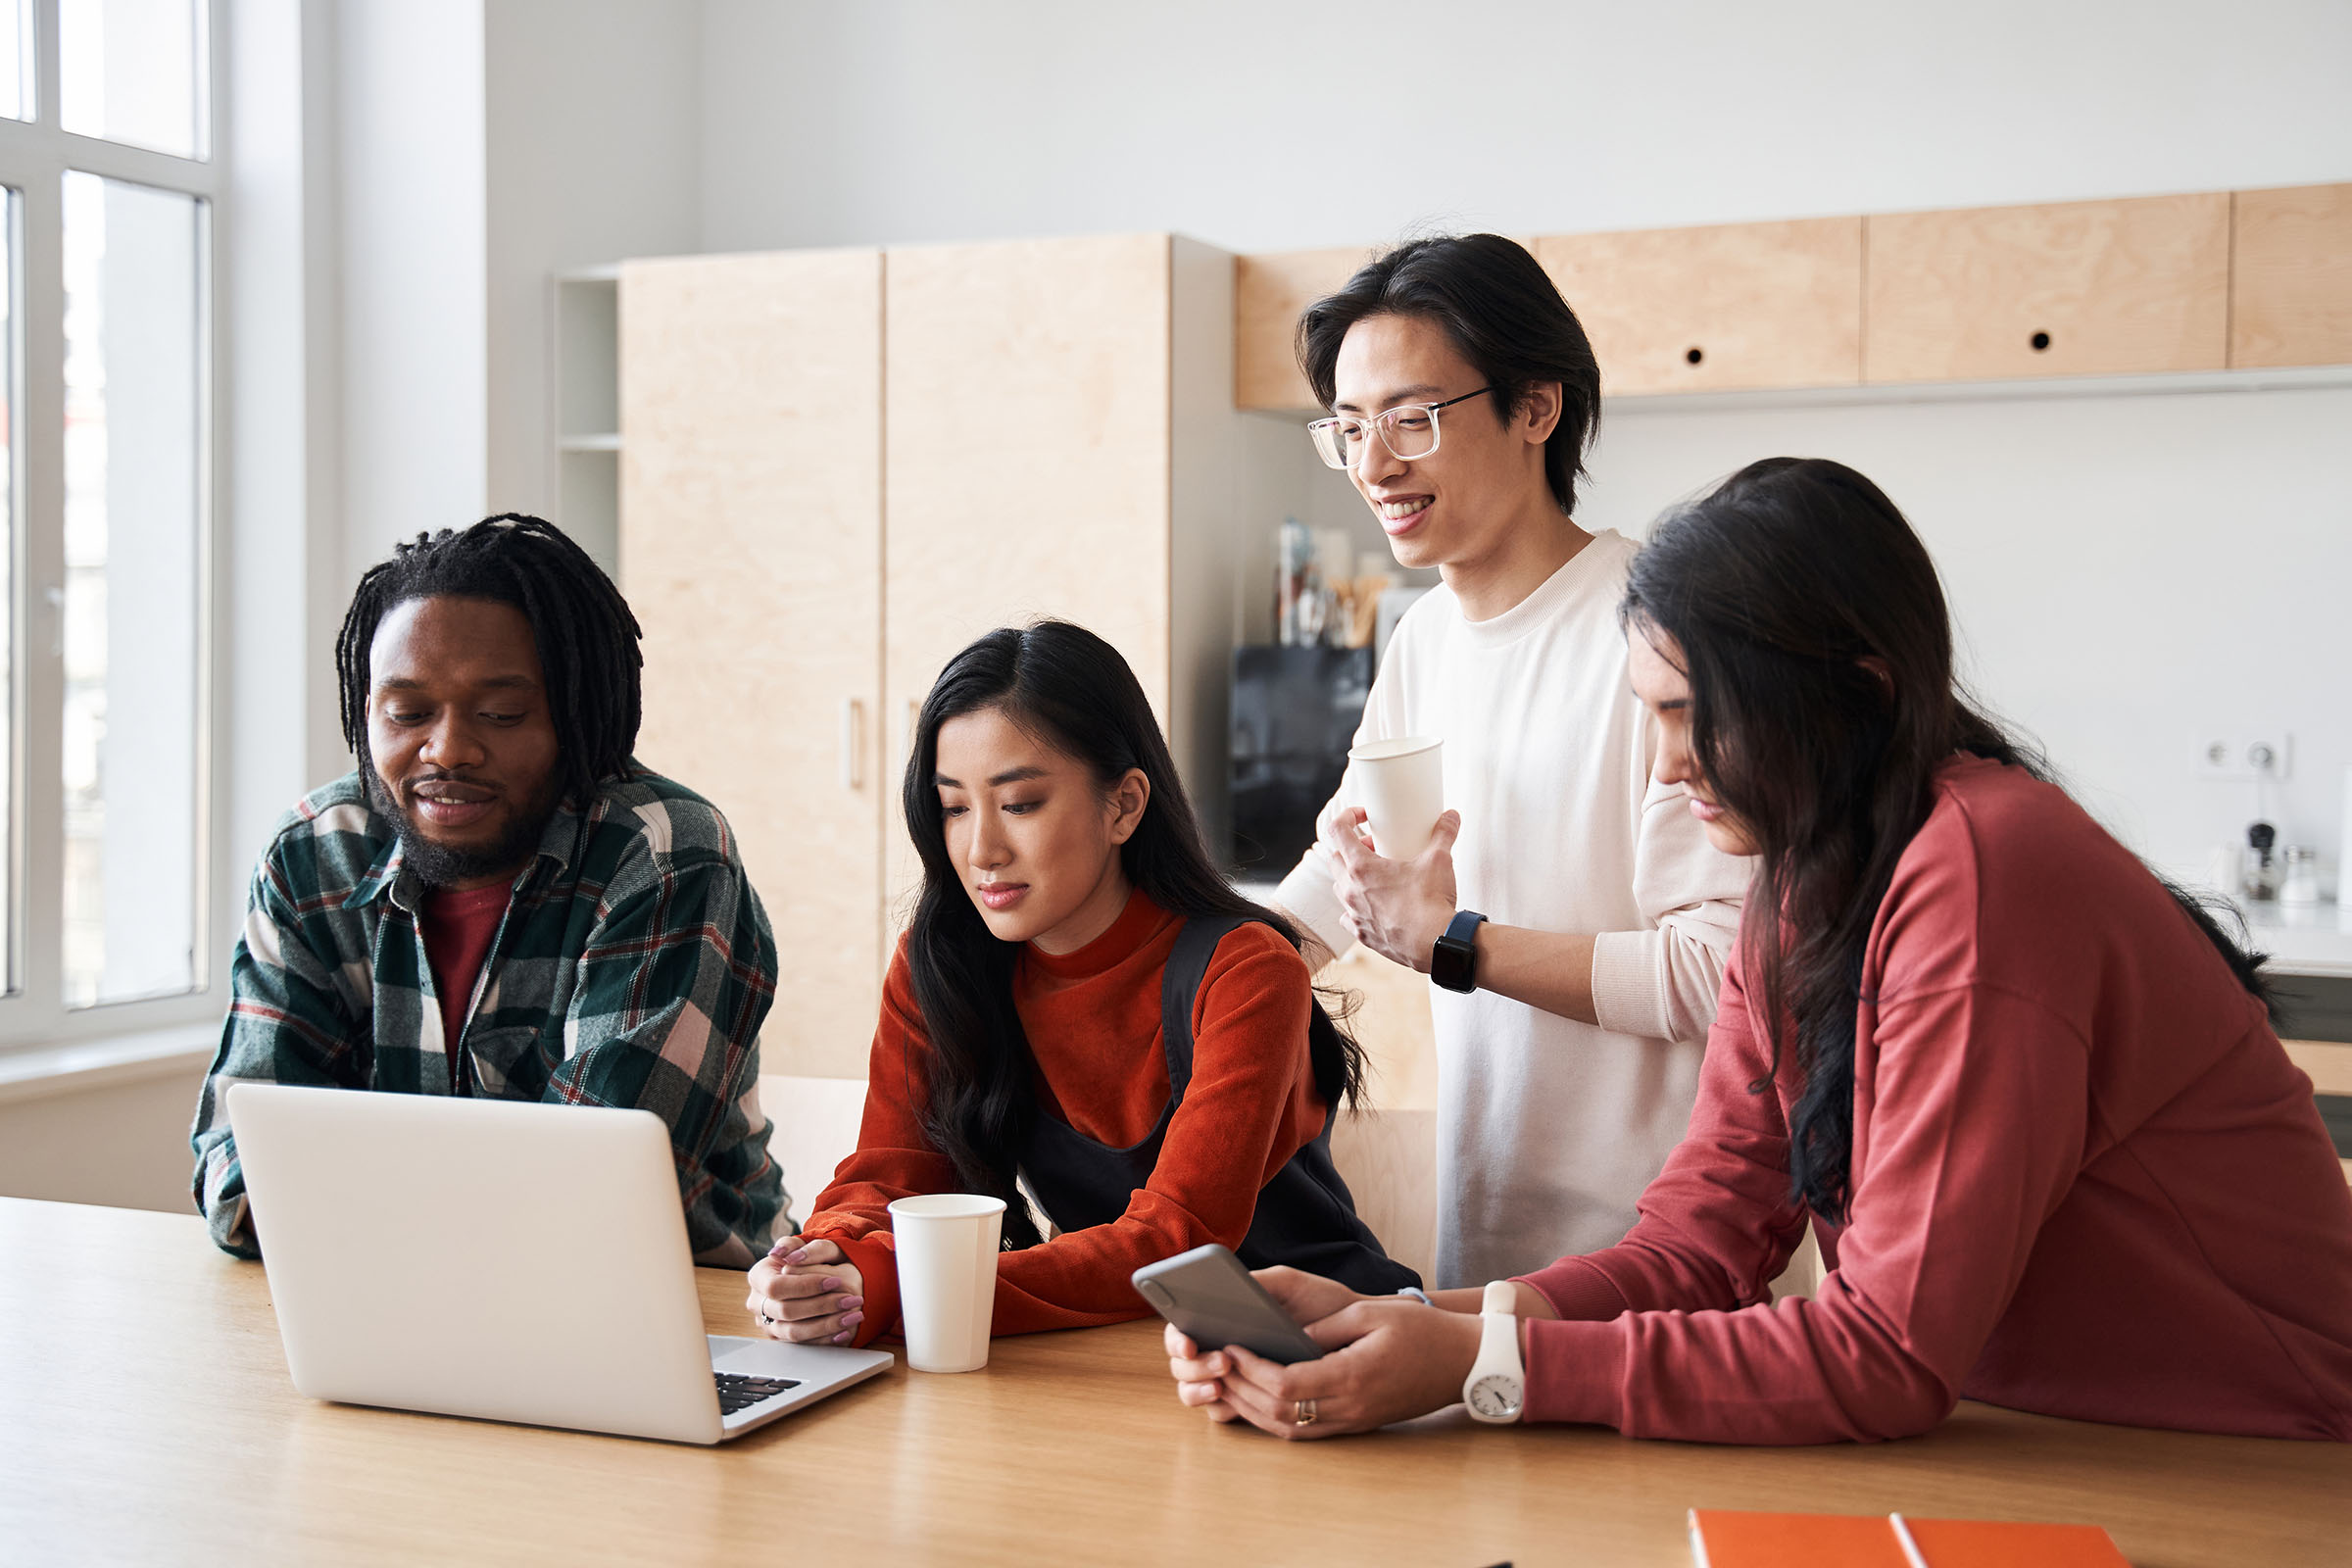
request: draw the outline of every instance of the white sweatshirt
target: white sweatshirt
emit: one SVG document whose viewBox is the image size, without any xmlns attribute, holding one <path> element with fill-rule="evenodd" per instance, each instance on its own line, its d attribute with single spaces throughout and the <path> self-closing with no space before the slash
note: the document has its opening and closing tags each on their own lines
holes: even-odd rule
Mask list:
<svg viewBox="0 0 2352 1568">
<path fill-rule="evenodd" d="M 1442 736 L 1446 800 L 1463 818 L 1454 856 L 1458 905 L 1507 926 L 1596 935 L 1592 977 L 1598 1026 L 1548 1013 L 1483 990 L 1465 996 L 1431 986 L 1439 1083 L 1437 1276 L 1441 1287 L 1478 1285 L 1618 1243 L 1636 1219 L 1634 1202 L 1687 1130 L 1705 1042 L 1750 865 L 1710 848 L 1682 789 L 1654 783 L 1655 723 L 1631 693 L 1617 609 L 1635 543 L 1605 530 L 1514 609 L 1483 622 L 1467 621 L 1449 589 L 1433 589 L 1400 619 L 1371 690 L 1357 742 L 1407 736 Z M 1284 880 L 1277 898 L 1339 955 L 1350 949 L 1326 855 L 1318 846 Z M 1348 778 L 1339 798 L 1356 802 Z"/>
</svg>

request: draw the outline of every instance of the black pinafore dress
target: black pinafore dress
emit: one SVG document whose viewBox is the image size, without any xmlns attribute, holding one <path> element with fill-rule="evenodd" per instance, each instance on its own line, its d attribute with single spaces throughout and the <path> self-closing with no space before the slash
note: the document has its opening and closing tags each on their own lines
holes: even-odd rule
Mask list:
<svg viewBox="0 0 2352 1568">
<path fill-rule="evenodd" d="M 1153 1171 L 1169 1125 L 1190 1085 L 1194 1042 L 1192 1021 L 1195 999 L 1214 950 L 1223 937 L 1246 922 L 1245 917 L 1187 918 L 1162 973 L 1162 1032 L 1170 1089 L 1168 1102 L 1151 1135 L 1132 1147 L 1117 1150 L 1093 1141 L 1042 1109 L 1036 1116 L 1019 1166 L 1024 1181 L 1055 1227 L 1066 1232 L 1113 1222 L 1125 1212 L 1132 1193 L 1145 1187 Z M 1333 1165 L 1329 1145 L 1334 1106 L 1314 1139 L 1296 1153 L 1259 1192 L 1250 1230 L 1236 1253 L 1250 1269 L 1286 1265 L 1338 1281 L 1362 1294 L 1386 1295 L 1421 1282 L 1411 1270 L 1387 1256 L 1379 1241 L 1357 1215 L 1349 1193 Z M 1316 1004 L 1312 1030 L 1334 1028 Z"/>
</svg>

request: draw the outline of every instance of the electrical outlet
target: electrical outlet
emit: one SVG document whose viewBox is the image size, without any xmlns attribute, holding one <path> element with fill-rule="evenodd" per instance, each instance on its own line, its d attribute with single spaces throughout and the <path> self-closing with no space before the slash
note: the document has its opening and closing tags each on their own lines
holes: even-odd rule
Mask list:
<svg viewBox="0 0 2352 1568">
<path fill-rule="evenodd" d="M 2275 782 L 2286 779 L 2291 773 L 2292 734 L 2266 731 L 2253 733 L 2241 732 L 2213 736 L 2200 744 L 2197 757 L 2197 771 L 2201 778 L 2216 780 L 2251 780 L 2266 777 Z"/>
</svg>

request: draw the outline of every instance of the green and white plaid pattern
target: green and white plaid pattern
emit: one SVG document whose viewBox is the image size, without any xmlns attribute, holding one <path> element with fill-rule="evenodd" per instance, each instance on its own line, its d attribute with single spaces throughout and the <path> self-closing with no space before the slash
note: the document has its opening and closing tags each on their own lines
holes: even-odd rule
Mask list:
<svg viewBox="0 0 2352 1568">
<path fill-rule="evenodd" d="M 757 1101 L 758 1032 L 774 997 L 778 961 L 771 931 L 721 813 L 691 791 L 635 765 L 602 783 L 585 812 L 560 807 L 516 888 L 479 977 L 464 1037 L 466 1092 L 513 1100 L 652 1109 L 669 1126 L 690 1242 L 698 1263 L 746 1267 L 766 1248 L 786 1199 Z M 370 808 L 357 771 L 312 794 L 283 821 L 256 871 L 232 970 L 231 1008 L 196 1112 L 194 1195 L 219 1245 L 245 1257 L 258 1256 L 224 1101 L 228 1087 L 245 1080 L 432 1095 L 453 1094 L 441 1013 L 416 916 L 426 891 L 405 868 L 394 823 Z"/>
</svg>

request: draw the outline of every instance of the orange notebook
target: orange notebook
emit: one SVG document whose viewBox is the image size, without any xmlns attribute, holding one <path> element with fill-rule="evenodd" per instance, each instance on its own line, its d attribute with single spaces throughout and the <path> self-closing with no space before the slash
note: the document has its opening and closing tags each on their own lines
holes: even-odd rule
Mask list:
<svg viewBox="0 0 2352 1568">
<path fill-rule="evenodd" d="M 2095 1526 L 1919 1519 L 1902 1516 L 1853 1516 L 1693 1509 L 1689 1516 L 1695 1568 L 2131 1568 L 2103 1530 Z"/>
</svg>

